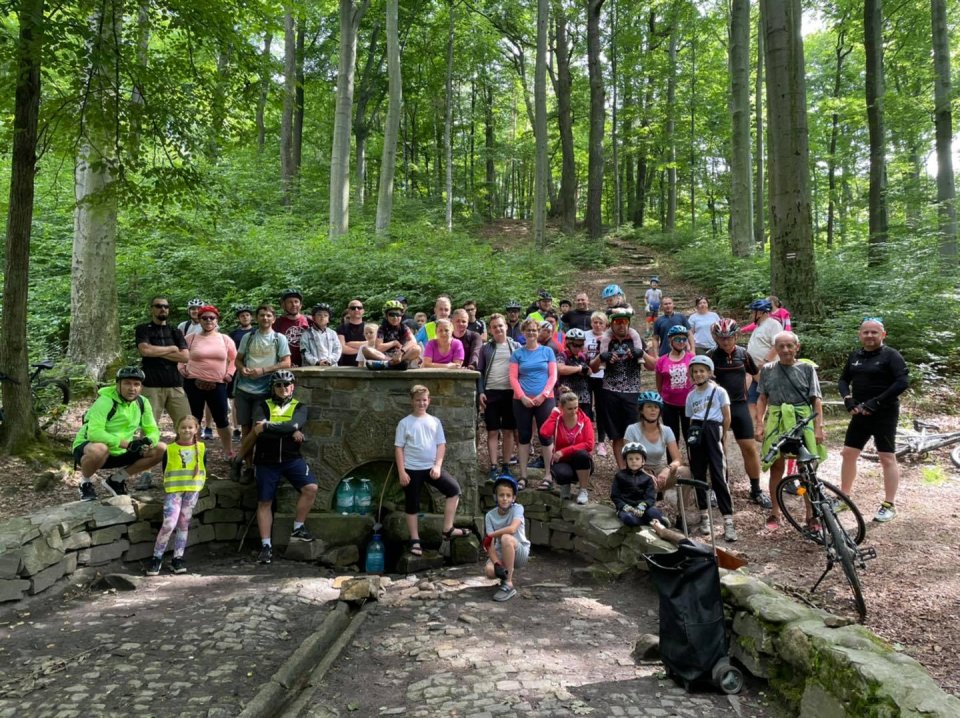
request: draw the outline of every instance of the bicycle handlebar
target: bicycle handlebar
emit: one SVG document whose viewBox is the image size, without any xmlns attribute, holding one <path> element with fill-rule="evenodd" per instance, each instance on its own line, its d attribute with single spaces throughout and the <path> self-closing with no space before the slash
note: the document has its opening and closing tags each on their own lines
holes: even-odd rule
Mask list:
<svg viewBox="0 0 960 718">
<path fill-rule="evenodd" d="M 771 463 L 779 452 L 780 447 L 788 440 L 793 439 L 800 439 L 806 426 L 810 424 L 819 415 L 816 413 L 811 413 L 808 417 L 798 422 L 788 431 L 780 434 L 763 458 L 763 462 L 768 464 Z"/>
</svg>

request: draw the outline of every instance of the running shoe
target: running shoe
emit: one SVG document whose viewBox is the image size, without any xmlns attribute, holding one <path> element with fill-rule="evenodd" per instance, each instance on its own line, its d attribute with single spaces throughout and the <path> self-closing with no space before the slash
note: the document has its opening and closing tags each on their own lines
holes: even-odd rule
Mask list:
<svg viewBox="0 0 960 718">
<path fill-rule="evenodd" d="M 290 537 L 291 540 L 294 540 L 308 542 L 312 542 L 314 539 L 313 535 L 310 533 L 306 526 L 301 526 L 293 531 Z"/>
<path fill-rule="evenodd" d="M 239 443 L 242 438 L 241 429 L 234 429 L 232 433 L 232 441 L 235 443 Z"/>
<path fill-rule="evenodd" d="M 114 496 L 128 495 L 125 480 L 123 479 L 114 479 L 114 475 L 112 475 L 104 481 L 105 488 Z"/>
<path fill-rule="evenodd" d="M 881 523 L 884 523 L 892 520 L 896 517 L 897 512 L 892 502 L 884 501 L 877 512 L 874 517 L 874 521 Z"/>
<path fill-rule="evenodd" d="M 505 583 L 501 583 L 501 584 L 491 599 L 498 602 L 506 602 L 518 594 L 515 588 Z"/>
<path fill-rule="evenodd" d="M 163 558 L 161 557 L 152 556 L 147 566 L 146 571 L 146 576 L 157 576 L 161 572 Z"/>
<path fill-rule="evenodd" d="M 495 482 L 497 478 L 500 474 L 500 471 L 495 467 L 491 467 L 488 473 L 487 482 L 491 483 Z"/>
<path fill-rule="evenodd" d="M 174 557 L 171 562 L 171 567 L 174 574 L 183 574 L 187 572 L 184 559 L 181 557 Z"/>
<path fill-rule="evenodd" d="M 81 483 L 79 487 L 80 501 L 93 501 L 97 500 L 97 495 L 92 482 L 87 481 Z"/>
<path fill-rule="evenodd" d="M 608 454 L 605 444 L 606 443 L 600 442 L 597 446 L 596 452 L 598 456 L 602 457 L 606 457 Z"/>
<path fill-rule="evenodd" d="M 581 488 L 577 496 L 576 503 L 579 505 L 584 505 L 588 503 L 588 492 L 586 488 Z"/>
<path fill-rule="evenodd" d="M 750 492 L 750 499 L 753 503 L 757 504 L 763 508 L 768 509 L 772 508 L 772 504 L 770 499 L 763 491 L 758 489 L 758 490 Z"/>
<path fill-rule="evenodd" d="M 543 456 L 539 456 L 529 461 L 528 468 L 542 469 L 545 468 Z"/>
<path fill-rule="evenodd" d="M 738 537 L 734 525 L 732 521 L 726 521 L 724 525 L 724 539 L 728 542 L 733 542 L 737 541 Z"/>
<path fill-rule="evenodd" d="M 259 553 L 258 558 L 258 562 L 262 564 L 268 564 L 272 563 L 272 559 L 273 555 L 272 546 L 268 545 L 263 545 Z"/>
</svg>

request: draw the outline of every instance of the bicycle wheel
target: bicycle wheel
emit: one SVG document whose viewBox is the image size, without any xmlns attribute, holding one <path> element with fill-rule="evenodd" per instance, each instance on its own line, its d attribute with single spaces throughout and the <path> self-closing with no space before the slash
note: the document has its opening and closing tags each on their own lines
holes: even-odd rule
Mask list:
<svg viewBox="0 0 960 718">
<path fill-rule="evenodd" d="M 866 612 L 866 607 L 855 562 L 857 551 L 855 545 L 850 542 L 850 538 L 839 525 L 837 516 L 831 510 L 824 510 L 823 517 L 829 538 L 836 555 L 836 560 L 840 562 L 844 574 L 854 596 L 854 600 L 861 623 L 865 620 Z"/>
<path fill-rule="evenodd" d="M 828 482 L 820 480 L 823 495 L 834 508 L 835 517 L 839 525 L 855 544 L 859 545 L 864 539 L 866 529 L 862 514 L 851 499 L 838 488 Z M 807 508 L 807 498 L 787 492 L 788 486 L 794 482 L 801 482 L 799 473 L 785 477 L 778 483 L 776 496 L 785 517 L 792 527 L 807 539 L 822 545 L 822 537 L 820 533 L 809 529 L 806 524 Z"/>
<path fill-rule="evenodd" d="M 905 435 L 898 433 L 895 442 L 895 448 L 894 453 L 898 460 L 900 460 L 913 451 L 913 447 L 918 444 L 913 435 Z M 866 460 L 874 462 L 879 461 L 879 456 L 872 439 L 859 455 Z M 915 437 L 919 440 L 919 433 Z"/>
<path fill-rule="evenodd" d="M 70 392 L 68 384 L 61 380 L 53 379 L 41 380 L 32 386 L 32 391 L 34 402 L 34 407 L 40 428 L 46 428 L 60 418 L 65 411 L 70 398 Z"/>
<path fill-rule="evenodd" d="M 960 468 L 960 445 L 958 445 L 951 451 L 951 460 L 956 467 Z"/>
</svg>

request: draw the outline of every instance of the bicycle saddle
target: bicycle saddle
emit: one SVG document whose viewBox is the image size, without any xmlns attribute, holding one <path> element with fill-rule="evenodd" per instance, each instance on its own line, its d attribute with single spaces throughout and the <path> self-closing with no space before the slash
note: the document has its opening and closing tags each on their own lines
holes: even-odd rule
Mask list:
<svg viewBox="0 0 960 718">
<path fill-rule="evenodd" d="M 45 359 L 40 362 L 31 365 L 35 368 L 40 368 L 48 370 L 53 368 L 54 363 L 51 359 Z"/>
<path fill-rule="evenodd" d="M 922 421 L 918 419 L 914 419 L 913 424 L 916 431 L 921 431 L 925 429 L 931 431 L 939 432 L 940 428 L 938 425 Z"/>
<path fill-rule="evenodd" d="M 798 452 L 796 454 L 796 460 L 802 463 L 807 462 L 818 459 L 819 457 L 808 450 L 805 446 L 801 445 Z"/>
</svg>

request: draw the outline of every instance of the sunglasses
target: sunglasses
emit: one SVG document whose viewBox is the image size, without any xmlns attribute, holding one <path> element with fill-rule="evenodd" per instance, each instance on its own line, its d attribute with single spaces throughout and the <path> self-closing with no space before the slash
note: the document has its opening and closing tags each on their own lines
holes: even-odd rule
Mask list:
<svg viewBox="0 0 960 718">
<path fill-rule="evenodd" d="M 671 341 L 676 342 L 685 342 L 689 339 L 687 337 L 679 336 L 671 338 Z"/>
<path fill-rule="evenodd" d="M 167 304 L 158 304 L 156 303 L 152 305 L 153 308 L 160 309 L 169 309 L 171 305 Z"/>
<path fill-rule="evenodd" d="M 572 347 L 579 347 L 584 345 L 584 341 L 568 341 L 567 344 Z"/>
<path fill-rule="evenodd" d="M 218 317 L 212 316 L 203 316 L 205 317 L 200 317 L 200 321 L 216 321 Z"/>
<path fill-rule="evenodd" d="M 294 383 L 292 382 L 277 382 L 273 384 L 276 388 L 276 386 L 289 387 L 294 385 Z"/>
<path fill-rule="evenodd" d="M 868 322 L 872 322 L 877 323 L 883 326 L 884 322 L 882 317 L 877 317 L 865 317 L 861 320 L 861 324 Z"/>
<path fill-rule="evenodd" d="M 348 308 L 349 310 L 358 311 L 363 309 L 363 307 L 361 306 L 349 306 Z"/>
<path fill-rule="evenodd" d="M 388 317 L 397 318 L 401 317 L 403 313 L 397 312 L 388 312 L 387 315 Z"/>
</svg>

